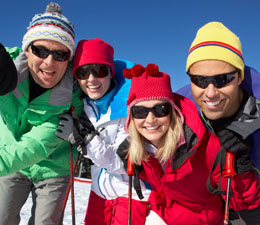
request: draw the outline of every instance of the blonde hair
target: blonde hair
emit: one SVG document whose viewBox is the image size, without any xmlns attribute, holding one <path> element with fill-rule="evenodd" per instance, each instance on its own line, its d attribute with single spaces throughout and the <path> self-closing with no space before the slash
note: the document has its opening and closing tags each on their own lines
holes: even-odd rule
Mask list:
<svg viewBox="0 0 260 225">
<path fill-rule="evenodd" d="M 182 124 L 180 119 L 175 110 L 173 109 L 171 112 L 170 116 L 170 120 L 171 120 L 169 128 L 165 134 L 164 134 L 160 143 L 157 149 L 156 156 L 156 158 L 158 158 L 160 162 L 167 162 L 167 160 L 171 158 L 175 152 L 178 144 L 181 137 L 182 131 Z M 131 116 L 130 123 L 128 128 L 128 132 L 130 137 L 130 143 L 128 155 L 130 159 L 134 164 L 141 165 L 142 160 L 146 161 L 147 160 L 149 156 L 148 152 L 144 149 L 144 143 L 145 139 L 137 130 L 133 119 Z"/>
</svg>

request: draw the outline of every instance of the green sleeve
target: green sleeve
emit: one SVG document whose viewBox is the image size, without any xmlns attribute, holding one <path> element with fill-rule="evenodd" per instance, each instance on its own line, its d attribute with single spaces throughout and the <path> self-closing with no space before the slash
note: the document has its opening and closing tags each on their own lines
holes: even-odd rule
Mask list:
<svg viewBox="0 0 260 225">
<path fill-rule="evenodd" d="M 0 148 L 0 176 L 4 176 L 12 173 L 17 172 L 23 169 L 31 166 L 47 158 L 55 151 L 63 151 L 64 147 L 68 148 L 68 143 L 58 138 L 55 134 L 57 128 L 58 120 L 59 119 L 52 117 L 56 120 L 55 123 L 49 121 L 42 124 L 38 126 L 34 126 L 29 132 L 21 136 L 21 137 L 17 142 L 11 133 L 7 129 L 0 139 L 1 147 Z M 0 123 L 1 131 L 3 128 L 3 122 L 0 118 Z M 3 138 L 11 144 L 1 144 L 7 142 L 1 141 Z"/>
<path fill-rule="evenodd" d="M 14 47 L 10 48 L 11 47 L 5 47 L 6 50 L 14 61 L 19 55 L 22 50 L 22 49 L 18 47 Z"/>
</svg>

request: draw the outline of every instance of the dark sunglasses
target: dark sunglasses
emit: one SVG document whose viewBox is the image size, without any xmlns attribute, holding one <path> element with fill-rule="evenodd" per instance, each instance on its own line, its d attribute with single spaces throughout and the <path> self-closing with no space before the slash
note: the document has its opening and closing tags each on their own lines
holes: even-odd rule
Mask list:
<svg viewBox="0 0 260 225">
<path fill-rule="evenodd" d="M 135 106 L 131 107 L 131 114 L 133 118 L 140 119 L 144 119 L 148 116 L 149 112 L 152 112 L 155 117 L 164 117 L 170 114 L 172 107 L 170 103 L 164 103 L 162 104 L 157 104 L 154 106 L 150 108 L 142 106 Z"/>
<path fill-rule="evenodd" d="M 217 88 L 221 88 L 223 87 L 235 79 L 235 74 L 241 70 L 237 69 L 235 71 L 227 73 L 219 74 L 212 76 L 206 76 L 190 74 L 191 73 L 187 72 L 187 75 L 189 75 L 191 82 L 195 84 L 197 86 L 203 89 L 207 88 L 207 86 L 211 83 Z"/>
<path fill-rule="evenodd" d="M 46 59 L 51 53 L 55 61 L 65 61 L 69 59 L 70 57 L 70 51 L 52 50 L 54 51 L 49 50 L 44 47 L 33 45 L 31 42 L 30 46 L 33 54 L 40 58 Z"/>
<path fill-rule="evenodd" d="M 95 78 L 102 78 L 108 76 L 110 73 L 110 67 L 108 65 L 100 64 L 88 64 L 83 66 L 82 66 L 78 68 L 75 70 L 75 74 L 77 78 L 77 79 L 81 80 L 86 79 L 88 79 L 91 73 Z"/>
</svg>

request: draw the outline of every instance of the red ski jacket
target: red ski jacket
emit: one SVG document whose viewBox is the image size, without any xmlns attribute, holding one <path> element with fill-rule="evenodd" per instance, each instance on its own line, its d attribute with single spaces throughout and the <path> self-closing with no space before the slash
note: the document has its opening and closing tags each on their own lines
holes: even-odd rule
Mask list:
<svg viewBox="0 0 260 225">
<path fill-rule="evenodd" d="M 139 174 L 139 178 L 147 182 L 151 185 L 152 191 L 149 200 L 151 205 L 150 209 L 154 211 L 169 225 L 193 225 L 214 224 L 218 225 L 223 224 L 223 213 L 224 209 L 223 198 L 225 199 L 225 195 L 221 196 L 209 192 L 206 184 L 215 158 L 220 148 L 220 145 L 217 138 L 206 129 L 201 120 L 194 104 L 188 99 L 174 93 L 174 101 L 181 110 L 184 117 L 184 131 L 186 143 L 178 148 L 173 158 L 169 160 L 165 172 L 162 168 L 158 160 L 150 156 L 148 161 L 142 161 L 143 169 Z M 237 211 L 254 208 L 260 205 L 260 185 L 254 172 L 248 172 L 241 175 L 233 176 L 231 189 L 233 193 L 230 203 L 230 207 Z M 210 179 L 213 187 L 218 187 L 220 174 L 218 166 L 213 172 Z M 221 177 L 221 189 L 226 191 L 226 178 Z"/>
</svg>

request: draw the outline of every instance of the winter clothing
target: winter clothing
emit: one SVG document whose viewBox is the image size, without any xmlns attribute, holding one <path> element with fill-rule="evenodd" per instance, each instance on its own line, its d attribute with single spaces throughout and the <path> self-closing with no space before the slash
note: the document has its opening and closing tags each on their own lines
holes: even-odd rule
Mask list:
<svg viewBox="0 0 260 225">
<path fill-rule="evenodd" d="M 32 208 L 33 211 L 32 214 L 35 217 L 31 217 L 29 224 L 58 224 L 60 218 L 62 213 L 61 209 L 63 204 L 63 200 L 65 197 L 70 178 L 70 175 L 48 179 L 43 180 L 38 182 L 32 186 L 32 181 L 26 176 L 19 172 L 1 178 L 0 187 L 1 192 L 0 197 L 1 204 L 5 206 L 1 208 L 0 213 L 0 224 L 11 225 L 15 224 L 19 224 L 20 220 L 20 210 L 23 205 L 27 199 L 31 191 L 32 194 L 32 198 L 36 200 L 37 208 L 35 207 Z"/>
<path fill-rule="evenodd" d="M 150 209 L 157 213 L 167 224 L 172 225 L 223 224 L 223 202 L 220 196 L 210 193 L 207 189 L 206 182 L 216 155 L 219 151 L 220 147 L 217 137 L 211 134 L 205 127 L 200 119 L 199 115 L 195 106 L 190 100 L 174 93 L 173 100 L 177 107 L 181 109 L 184 117 L 184 123 L 183 128 L 186 142 L 178 147 L 173 158 L 169 160 L 165 169 L 163 167 L 155 156 L 156 148 L 150 144 L 145 145 L 145 149 L 151 154 L 147 161 L 142 161 L 143 170 L 139 171 L 139 178 L 150 184 L 152 189 L 151 194 L 148 200 L 150 204 Z M 254 172 L 248 172 L 242 175 L 238 175 L 233 178 L 232 187 L 233 195 L 230 203 L 230 207 L 237 211 L 255 208 L 260 202 L 260 187 Z M 218 167 L 213 173 L 211 177 L 211 182 L 213 186 L 218 185 L 219 171 Z M 226 184 L 226 178 L 222 178 L 223 190 L 225 190 Z"/>
<path fill-rule="evenodd" d="M 236 122 L 235 128 L 239 134 L 242 134 L 243 138 L 247 137 L 249 133 L 254 132 L 247 138 L 251 141 L 250 150 L 250 157 L 253 163 L 253 167 L 257 173 L 258 179 L 260 179 L 260 158 L 259 151 L 258 147 L 260 143 L 260 129 L 256 130 L 255 131 L 254 126 L 258 123 L 249 123 L 252 125 L 250 129 L 245 129 L 244 122 L 247 122 L 246 118 L 250 120 L 251 117 L 258 120 L 259 111 L 258 109 L 259 107 L 257 103 L 259 101 L 254 98 L 251 95 L 245 104 L 245 106 L 240 108 L 241 112 L 238 114 L 243 116 L 245 118 Z M 244 79 L 241 85 L 240 84 L 241 88 L 256 97 L 260 99 L 259 87 L 260 83 L 259 80 L 259 73 L 255 70 L 245 65 L 245 74 Z M 237 154 L 235 162 L 235 168 L 238 173 L 245 172 L 243 171 L 248 171 L 248 166 L 246 166 L 251 164 L 248 159 L 247 154 Z M 232 219 L 232 223 L 236 224 L 238 219 L 244 218 L 244 222 L 245 221 L 249 222 L 253 217 L 258 222 L 256 216 L 246 216 L 253 214 L 256 209 L 251 209 L 239 212 L 239 216 L 235 215 L 236 216 L 230 215 L 230 219 L 234 218 L 234 222 Z M 186 85 L 186 86 L 176 91 L 177 92 L 191 99 L 193 99 L 190 85 Z M 213 128 L 205 121 L 203 116 L 201 117 L 208 129 L 212 131 Z M 232 121 L 231 119 L 227 119 L 230 124 Z M 230 214 L 237 214 L 231 211 Z M 234 130 L 234 125 L 231 129 Z"/>
<path fill-rule="evenodd" d="M 243 81 L 240 86 L 244 90 L 250 95 L 254 96 L 258 99 L 260 99 L 260 83 L 259 78 L 260 74 L 255 70 L 251 67 L 245 66 L 245 76 Z M 255 130 L 253 134 L 249 136 L 252 142 L 252 147 L 250 153 L 250 157 L 253 163 L 254 168 L 258 175 L 258 179 L 260 179 L 260 156 L 259 152 L 260 140 L 260 130 Z M 178 93 L 187 97 L 193 100 L 193 98 L 192 93 L 190 85 L 187 85 L 182 88 L 176 91 Z M 255 98 L 250 97 L 250 101 L 248 101 L 248 106 L 246 106 L 252 108 L 253 110 L 256 106 L 256 110 L 258 107 L 255 102 L 252 106 L 252 102 L 251 100 Z M 249 110 L 245 111 L 246 115 L 250 115 L 248 113 L 252 113 L 256 112 L 257 114 L 257 109 L 256 111 L 252 110 L 248 111 Z M 243 129 L 239 131 L 239 133 L 247 131 L 242 128 Z M 256 119 L 259 116 L 255 115 L 251 115 L 252 116 L 257 116 Z M 208 128 L 211 130 L 210 126 Z M 208 126 L 207 124 L 204 125 Z"/>
<path fill-rule="evenodd" d="M 74 32 L 74 26 L 62 13 L 61 7 L 56 3 L 51 2 L 51 3 L 47 5 L 45 13 L 36 14 L 32 19 L 29 26 L 26 34 L 24 34 L 22 48 L 25 52 L 30 43 L 37 40 L 43 40 L 41 39 L 56 41 L 64 45 L 69 49 L 70 53 L 70 59 L 72 59 L 74 52 L 75 47 Z"/>
<path fill-rule="evenodd" d="M 91 196 L 98 196 L 89 199 L 88 207 L 85 222 L 86 225 L 91 224 L 103 225 L 105 223 L 97 223 L 96 218 L 92 221 L 93 216 L 91 212 L 95 212 L 95 215 L 99 215 L 104 218 L 111 217 L 107 214 L 111 211 L 109 200 L 114 200 L 120 197 L 128 197 L 128 177 L 124 169 L 122 160 L 116 155 L 116 151 L 121 142 L 128 136 L 124 129 L 124 125 L 126 120 L 126 114 L 127 110 L 126 103 L 126 99 L 130 86 L 129 80 L 125 80 L 122 73 L 123 69 L 132 67 L 134 64 L 128 61 L 122 60 L 115 60 L 116 75 L 114 80 L 115 86 L 113 89 L 100 99 L 94 101 L 86 97 L 83 99 L 84 105 L 84 111 L 96 129 L 100 134 L 94 137 L 87 146 L 87 154 L 85 157 L 91 159 L 94 164 L 91 168 L 92 185 L 91 186 Z M 104 213 L 104 207 L 95 207 L 96 203 L 92 203 L 96 198 L 99 203 L 103 201 L 103 205 L 107 206 Z M 150 191 L 145 189 L 144 189 L 144 193 L 143 193 L 147 201 Z M 139 200 L 137 195 L 133 189 L 133 198 Z M 142 187 L 145 187 L 142 182 Z"/>
<path fill-rule="evenodd" d="M 58 115 L 68 110 L 73 106 L 77 114 L 82 113 L 82 102 L 79 97 L 81 93 L 80 89 L 74 89 L 72 69 L 67 62 L 63 62 L 63 65 L 68 67 L 59 82 L 53 87 L 48 89 L 36 83 L 32 75 L 28 63 L 28 59 L 25 53 L 29 45 L 36 40 L 49 40 L 58 42 L 69 49 L 71 58 L 73 57 L 74 47 L 74 29 L 72 24 L 61 13 L 60 7 L 56 3 L 51 3 L 47 6 L 46 13 L 35 15 L 23 39 L 22 51 L 18 48 L 7 49 L 14 60 L 18 75 L 18 83 L 15 89 L 5 96 L 0 96 L 0 104 L 5 107 L 0 108 L 0 128 L 1 132 L 0 139 L 0 197 L 1 201 L 6 207 L 0 207 L 0 224 L 18 225 L 20 218 L 20 212 L 23 205 L 31 191 L 33 200 L 32 215 L 28 224 L 47 225 L 56 225 L 61 217 L 61 211 L 65 196 L 66 190 L 70 180 L 70 144 L 60 139 L 55 135 L 59 122 Z M 74 150 L 74 157 L 78 153 Z"/>
<path fill-rule="evenodd" d="M 127 225 L 128 217 L 128 198 L 124 197 L 118 197 L 120 198 L 113 199 L 109 201 L 108 200 L 105 207 L 111 211 L 107 211 L 107 213 L 106 224 L 113 225 Z M 131 218 L 131 224 L 142 225 L 146 224 L 145 223 L 146 218 L 149 211 L 149 203 L 145 201 L 143 201 L 132 199 Z"/>
<path fill-rule="evenodd" d="M 244 77 L 244 61 L 243 57 L 241 44 L 239 38 L 232 32 L 221 23 L 219 22 L 210 22 L 205 25 L 199 29 L 193 42 L 192 43 L 188 54 L 186 66 L 186 71 L 188 72 L 191 65 L 194 63 L 202 60 L 211 59 L 224 61 L 232 65 L 237 68 L 241 70 L 240 74 L 243 81 Z"/>
<path fill-rule="evenodd" d="M 128 201 L 128 197 L 120 197 L 109 200 L 105 200 L 99 196 L 94 193 L 96 192 L 90 191 L 89 201 L 92 204 L 89 208 L 88 206 L 84 225 L 92 225 L 94 220 L 96 225 L 101 225 L 105 224 L 114 225 L 119 225 L 126 224 L 128 217 L 127 209 Z M 147 213 L 149 207 L 148 202 L 132 199 L 132 223 L 141 225 L 144 224 Z M 103 210 L 106 214 L 100 214 Z M 95 215 L 99 215 L 98 217 Z"/>
<path fill-rule="evenodd" d="M 101 197 L 91 190 L 89 196 L 88 203 L 92 204 L 88 206 L 87 209 L 84 221 L 84 225 L 89 225 L 93 224 L 102 225 L 107 224 L 105 223 L 106 219 L 105 217 L 106 213 L 105 214 L 106 205 L 109 200 L 107 200 Z"/>
<path fill-rule="evenodd" d="M 226 154 L 227 149 L 230 153 L 236 154 L 235 155 L 234 168 L 236 173 L 238 174 L 242 174 L 252 169 L 252 161 L 249 156 L 252 144 L 250 139 L 248 138 L 245 140 L 237 133 L 230 130 L 226 128 L 223 128 L 223 126 L 218 126 L 216 123 L 213 127 L 216 125 L 217 129 L 218 128 L 222 130 L 216 132 L 216 135 L 218 138 L 222 147 L 219 154 L 220 156 L 219 160 L 220 162 L 224 162 L 225 161 L 224 157 Z M 207 121 L 212 124 L 213 121 Z"/>
<path fill-rule="evenodd" d="M 86 64 L 90 64 L 95 63 L 108 65 L 110 67 L 112 74 L 113 77 L 115 77 L 115 71 L 113 59 L 114 51 L 113 47 L 109 44 L 102 40 L 98 38 L 87 40 L 82 40 L 78 43 L 73 62 L 73 71 L 75 78 L 75 71 L 77 68 Z M 81 52 L 85 52 L 82 55 Z"/>
<path fill-rule="evenodd" d="M 10 56 L 6 51 L 3 45 L 0 43 L 0 85 L 1 85 L 0 90 L 0 95 L 4 95 L 8 93 L 14 89 L 16 87 L 17 83 L 17 72 L 14 64 L 13 61 Z"/>
<path fill-rule="evenodd" d="M 80 113 L 82 104 L 79 98 L 80 93 L 80 89 L 72 95 L 73 85 L 73 77 L 70 69 L 67 70 L 60 83 L 53 88 L 48 90 L 31 102 L 28 102 L 29 94 L 29 73 L 27 59 L 23 51 L 16 60 L 15 63 L 18 73 L 18 84 L 16 89 L 8 95 L 0 97 L 0 102 L 6 107 L 2 107 L 0 111 L 1 115 L 0 123 L 0 127 L 3 132 L 0 137 L 1 152 L 0 169 L 1 177 L 15 172 L 20 171 L 31 179 L 35 183 L 42 180 L 55 177 L 62 176 L 69 174 L 69 163 L 64 163 L 69 161 L 69 149 L 66 155 L 64 150 L 69 148 L 69 144 L 56 137 L 55 132 L 58 126 L 58 115 L 69 109 L 70 105 L 75 106 L 75 113 Z"/>
<path fill-rule="evenodd" d="M 221 130 L 216 133 L 216 134 L 219 139 L 221 145 L 225 150 L 229 150 L 229 152 L 234 153 L 238 153 L 242 152 L 247 151 L 249 152 L 248 148 L 252 147 L 250 145 L 246 145 L 242 139 L 242 137 L 236 133 L 230 130 L 226 129 L 221 129 Z"/>
<path fill-rule="evenodd" d="M 70 112 L 62 113 L 59 117 L 59 126 L 56 132 L 56 135 L 60 138 L 66 141 L 68 141 L 77 148 L 78 151 L 83 154 L 86 154 L 86 151 L 85 146 L 92 140 L 94 136 L 98 134 L 94 127 L 86 115 L 84 114 L 80 117 L 79 122 L 74 123 L 75 119 Z"/>
<path fill-rule="evenodd" d="M 19 223 L 9 221 L 10 215 L 17 221 L 19 217 L 19 213 L 23 204 L 28 196 L 29 189 L 38 193 L 32 197 L 37 201 L 37 206 L 35 213 L 39 208 L 46 216 L 56 214 L 48 219 L 48 224 L 57 224 L 58 214 L 57 209 L 61 210 L 65 191 L 69 182 L 70 172 L 70 145 L 66 142 L 58 138 L 55 134 L 59 122 L 58 115 L 69 109 L 72 104 L 75 108 L 74 112 L 80 114 L 82 111 L 82 102 L 79 97 L 81 93 L 80 88 L 73 93 L 73 81 L 72 68 L 68 67 L 61 81 L 55 86 L 29 101 L 30 91 L 30 77 L 27 59 L 24 52 L 20 52 L 19 48 L 14 48 L 11 55 L 15 58 L 17 56 L 15 52 L 19 55 L 15 61 L 15 63 L 18 73 L 18 85 L 12 92 L 5 96 L 0 97 L 1 105 L 5 105 L 0 110 L 0 128 L 1 132 L 0 139 L 0 180 L 1 186 L 0 199 L 5 202 L 9 200 L 17 211 L 8 210 L 4 210 L 9 208 L 2 207 L 0 214 L 7 214 L 3 218 L 8 218 L 8 223 L 4 222 L 0 224 L 17 224 Z M 49 185 L 57 190 L 52 197 L 57 201 L 51 201 L 38 203 L 41 194 L 38 189 L 46 190 L 48 196 Z M 16 187 L 17 183 L 26 184 L 26 188 L 21 188 L 20 193 L 25 195 L 17 197 Z M 5 182 L 14 176 L 16 177 L 15 182 Z M 8 195 L 3 192 L 4 186 L 8 191 Z M 46 224 L 46 221 L 41 223 L 39 219 L 37 224 Z M 11 199 L 18 199 L 22 201 L 11 201 Z M 74 150 L 74 157 L 78 153 Z M 45 217 L 39 215 L 42 219 Z M 61 184 L 59 180 L 63 180 Z M 46 208 L 43 211 L 42 207 Z M 54 211 L 50 212 L 52 208 Z"/>
</svg>

